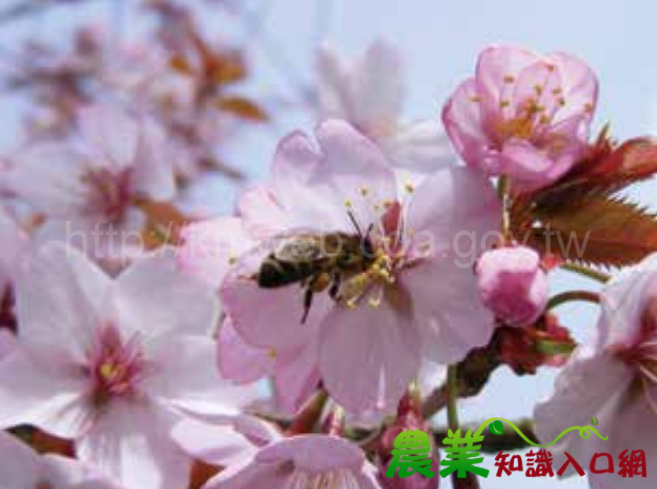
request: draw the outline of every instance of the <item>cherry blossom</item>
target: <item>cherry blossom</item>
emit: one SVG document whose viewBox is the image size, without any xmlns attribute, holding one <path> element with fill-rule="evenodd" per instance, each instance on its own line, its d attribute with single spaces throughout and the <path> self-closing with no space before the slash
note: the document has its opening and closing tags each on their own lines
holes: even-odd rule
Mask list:
<svg viewBox="0 0 657 489">
<path fill-rule="evenodd" d="M 508 325 L 524 326 L 532 324 L 544 311 L 549 297 L 549 286 L 546 273 L 541 269 L 541 260 L 538 253 L 528 247 L 512 247 L 493 250 L 484 253 L 478 261 L 476 270 L 480 289 L 484 302 L 489 309 L 494 312 L 496 317 Z"/>
<path fill-rule="evenodd" d="M 398 181 L 378 147 L 343 121 L 326 121 L 316 131 L 317 144 L 299 132 L 288 137 L 279 145 L 268 182 L 268 193 L 251 194 L 239 207 L 246 227 L 264 230 L 274 216 L 279 224 L 278 236 L 293 233 L 342 233 L 367 236 L 372 248 L 372 262 L 365 271 L 342 282 L 339 301 L 331 301 L 326 293 L 316 294 L 309 312 L 304 309 L 304 290 L 297 285 L 270 289 L 261 288 L 253 278 L 275 238 L 265 239 L 260 248 L 242 257 L 223 282 L 221 293 L 223 306 L 239 334 L 251 345 L 276 351 L 306 344 L 317 336 L 317 355 L 320 375 L 331 395 L 352 412 L 395 405 L 417 374 L 421 358 L 447 363 L 461 359 L 470 349 L 487 343 L 492 331 L 492 318 L 479 300 L 474 272 L 458 261 L 455 252 L 459 233 L 472 233 L 481 240 L 498 225 L 500 216 L 498 200 L 483 176 L 462 167 L 443 170 L 430 177 L 418 189 L 408 185 L 404 194 L 398 194 Z M 266 224 L 250 215 L 268 216 Z"/>
<path fill-rule="evenodd" d="M 530 191 L 549 185 L 564 175 L 583 154 L 587 147 L 589 127 L 597 103 L 598 89 L 596 76 L 585 63 L 570 55 L 559 53 L 540 55 L 521 48 L 509 46 L 494 46 L 483 51 L 479 56 L 475 76 L 462 83 L 446 104 L 443 111 L 443 121 L 453 145 L 468 165 L 478 168 L 489 175 L 508 175 L 517 191 Z"/>
<path fill-rule="evenodd" d="M 625 449 L 644 450 L 647 460 L 653 460 L 657 453 L 654 419 L 657 414 L 657 375 L 655 371 L 657 356 L 657 256 L 653 255 L 638 265 L 621 271 L 602 291 L 602 311 L 596 334 L 576 351 L 556 381 L 554 391 L 548 399 L 538 405 L 535 412 L 538 434 L 541 440 L 548 443 L 567 427 L 589 425 L 591 417 L 597 417 L 601 434 L 610 438 L 605 442 L 594 436 L 585 440 L 575 436 L 566 438 L 557 445 L 560 452 L 566 451 L 578 460 L 589 461 L 595 453 L 610 453 L 616 461 Z M 620 479 L 618 475 L 592 475 L 590 477 L 591 486 L 597 489 L 612 487 L 649 488 L 655 484 L 651 478 Z"/>
<path fill-rule="evenodd" d="M 4 489 L 116 489 L 120 489 L 119 485 L 109 480 L 96 469 L 75 460 L 55 455 L 40 456 L 25 444 L 6 433 L 0 431 L 0 486 Z"/>
<path fill-rule="evenodd" d="M 0 302 L 19 273 L 25 260 L 29 247 L 29 239 L 27 235 L 7 212 L 0 208 Z"/>
<path fill-rule="evenodd" d="M 241 419 L 237 425 L 211 426 L 194 421 L 182 422 L 174 428 L 173 436 L 183 448 L 200 459 L 216 465 L 229 466 L 205 485 L 204 489 L 234 488 L 253 489 L 261 487 L 264 480 L 271 489 L 294 487 L 329 487 L 337 489 L 377 489 L 381 487 L 376 478 L 376 467 L 369 462 L 360 448 L 346 439 L 335 436 L 319 434 L 300 435 L 286 438 L 268 428 L 261 421 Z"/>
<path fill-rule="evenodd" d="M 274 381 L 277 407 L 286 412 L 295 412 L 315 389 L 319 381 L 316 354 L 316 343 L 312 337 L 306 344 L 285 349 L 279 349 L 276 353 L 270 348 L 260 348 L 249 345 L 236 330 L 230 317 L 226 317 L 222 323 L 218 337 L 218 366 L 223 376 L 240 384 L 247 384 L 266 377 L 271 377 Z M 188 226 L 183 230 L 183 244 L 177 254 L 178 264 L 183 272 L 200 277 L 210 286 L 218 290 L 224 278 L 239 255 L 245 253 L 258 243 L 244 228 L 241 218 L 218 218 Z M 261 188 L 252 188 L 243 200 L 250 200 L 249 194 L 262 192 Z M 264 234 L 255 232 L 256 237 Z M 277 225 L 275 219 L 271 225 Z"/>
<path fill-rule="evenodd" d="M 79 252 L 58 244 L 45 246 L 33 260 L 29 274 L 17 282 L 17 305 L 20 328 L 19 344 L 0 365 L 0 426 L 9 427 L 28 423 L 56 436 L 74 440 L 78 458 L 96 465 L 131 489 L 152 488 L 185 488 L 191 461 L 169 438 L 168 433 L 175 422 L 187 415 L 217 416 L 235 413 L 239 402 L 244 402 L 243 393 L 225 385 L 214 369 L 216 348 L 209 332 L 216 325 L 218 309 L 214 293 L 196 279 L 178 274 L 173 260 L 165 255 L 144 257 L 112 280 Z"/>
<path fill-rule="evenodd" d="M 15 167 L 10 176 L 10 182 L 17 194 L 51 220 L 39 231 L 45 239 L 59 239 L 83 249 L 96 259 L 121 259 L 141 244 L 138 233 L 145 223 L 145 215 L 135 207 L 140 199 L 166 201 L 174 196 L 175 188 L 171 157 L 167 150 L 165 135 L 154 121 L 115 107 L 100 105 L 81 109 L 78 124 L 80 140 L 73 142 L 41 142 L 24 149 L 15 159 Z"/>
<path fill-rule="evenodd" d="M 319 114 L 321 119 L 336 118 L 345 120 L 378 143 L 394 166 L 425 174 L 430 173 L 440 168 L 453 164 L 453 157 L 446 138 L 436 120 L 428 120 L 406 123 L 401 120 L 405 95 L 404 64 L 400 53 L 390 44 L 382 40 L 377 40 L 362 55 L 353 60 L 346 60 L 333 48 L 327 45 L 320 50 L 318 58 L 318 90 Z"/>
</svg>

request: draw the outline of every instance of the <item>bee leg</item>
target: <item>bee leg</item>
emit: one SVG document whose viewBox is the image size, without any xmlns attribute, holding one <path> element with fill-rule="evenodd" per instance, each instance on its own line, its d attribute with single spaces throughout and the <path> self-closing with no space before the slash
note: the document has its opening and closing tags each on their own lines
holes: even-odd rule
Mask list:
<svg viewBox="0 0 657 489">
<path fill-rule="evenodd" d="M 305 291 L 304 300 L 304 309 L 303 314 L 301 320 L 301 324 L 305 324 L 309 314 L 314 294 L 312 287 L 308 287 Z"/>
<path fill-rule="evenodd" d="M 333 275 L 332 282 L 331 286 L 329 290 L 329 295 L 333 300 L 337 302 L 341 284 L 342 279 L 342 275 L 336 271 Z"/>
<path fill-rule="evenodd" d="M 314 293 L 324 292 L 331 282 L 331 276 L 327 273 L 322 272 L 312 277 L 309 282 L 305 290 L 304 301 L 304 311 L 301 323 L 303 324 L 306 322 L 312 303 Z"/>
</svg>

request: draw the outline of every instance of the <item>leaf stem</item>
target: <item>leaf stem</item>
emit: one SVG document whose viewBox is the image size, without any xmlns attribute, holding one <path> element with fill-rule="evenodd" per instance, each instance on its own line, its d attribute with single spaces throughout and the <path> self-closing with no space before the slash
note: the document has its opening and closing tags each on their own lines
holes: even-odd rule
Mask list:
<svg viewBox="0 0 657 489">
<path fill-rule="evenodd" d="M 588 278 L 590 278 L 599 282 L 604 283 L 608 282 L 612 278 L 609 274 L 586 266 L 568 262 L 561 265 L 561 268 L 568 271 L 579 274 Z"/>
<path fill-rule="evenodd" d="M 458 412 L 458 373 L 456 365 L 450 365 L 448 368 L 448 402 L 447 406 L 448 424 L 449 428 L 455 433 L 458 429 L 459 425 Z"/>
<path fill-rule="evenodd" d="M 600 298 L 599 294 L 591 291 L 575 290 L 577 291 L 569 291 L 558 294 L 552 297 L 547 304 L 547 310 L 550 310 L 569 302 L 578 301 L 591 302 L 589 303 L 599 304 Z"/>
</svg>

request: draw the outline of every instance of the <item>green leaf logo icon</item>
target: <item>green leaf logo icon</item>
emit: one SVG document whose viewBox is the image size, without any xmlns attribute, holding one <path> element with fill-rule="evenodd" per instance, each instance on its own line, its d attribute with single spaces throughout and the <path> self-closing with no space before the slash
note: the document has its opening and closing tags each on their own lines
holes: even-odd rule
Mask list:
<svg viewBox="0 0 657 489">
<path fill-rule="evenodd" d="M 503 424 L 500 420 L 496 420 L 491 423 L 488 426 L 491 433 L 497 435 L 502 435 L 503 433 Z"/>
</svg>

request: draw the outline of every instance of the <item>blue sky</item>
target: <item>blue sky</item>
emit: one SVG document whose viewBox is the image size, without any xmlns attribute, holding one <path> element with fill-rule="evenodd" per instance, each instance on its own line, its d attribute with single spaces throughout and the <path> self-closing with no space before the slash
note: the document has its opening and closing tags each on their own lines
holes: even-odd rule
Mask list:
<svg viewBox="0 0 657 489">
<path fill-rule="evenodd" d="M 657 32 L 654 27 L 657 4 L 648 0 L 555 0 L 540 2 L 523 0 L 233 0 L 255 11 L 268 11 L 262 26 L 235 23 L 227 29 L 231 36 L 250 40 L 257 76 L 251 90 L 258 93 L 296 95 L 299 84 L 313 81 L 313 54 L 320 38 L 326 38 L 349 53 L 357 53 L 376 37 L 384 37 L 398 45 L 407 60 L 408 118 L 437 118 L 445 99 L 462 79 L 471 74 L 478 51 L 490 43 L 516 43 L 542 51 L 561 50 L 573 53 L 588 61 L 601 78 L 601 96 L 596 119 L 597 128 L 610 120 L 613 134 L 621 138 L 647 134 L 657 128 Z M 462 403 L 462 419 L 479 420 L 492 416 L 516 417 L 530 415 L 535 401 L 549 393 L 554 375 L 549 370 L 534 378 L 517 379 L 506 370 L 500 370 L 480 398 Z M 79 10 L 75 17 L 67 10 L 0 31 L 0 70 L 4 67 L 2 51 L 15 49 L 18 38 L 35 29 L 57 37 L 82 16 L 115 23 L 118 14 L 108 1 L 97 1 L 95 7 Z M 262 173 L 269 162 L 276 140 L 294 128 L 312 129 L 311 120 L 297 111 L 279 119 L 274 127 L 250 135 L 247 143 L 232 148 L 232 160 L 245 163 L 254 177 Z M 595 325 L 595 308 L 585 305 L 564 307 L 560 311 L 564 323 L 572 327 L 579 338 L 584 338 Z M 0 151 L 10 147 L 16 139 L 15 124 L 20 102 L 0 98 L 3 126 L 0 136 Z M 632 191 L 630 197 L 652 206 L 657 204 L 656 184 L 648 183 Z M 490 478 L 483 484 L 484 489 L 527 487 L 527 480 L 516 474 L 511 480 Z M 559 273 L 555 281 L 555 289 L 590 287 L 589 282 Z M 225 23 L 217 21 L 218 15 L 206 8 L 206 27 L 225 31 Z M 216 186 L 222 193 L 221 208 L 228 210 L 232 205 L 232 190 L 220 183 Z M 534 480 L 530 487 L 564 487 L 550 480 Z M 582 478 L 565 482 L 565 487 L 589 487 Z M 124 17 L 128 36 L 136 27 L 129 21 L 132 17 L 128 11 Z M 486 463 L 491 469 L 494 461 L 489 457 Z"/>
</svg>

